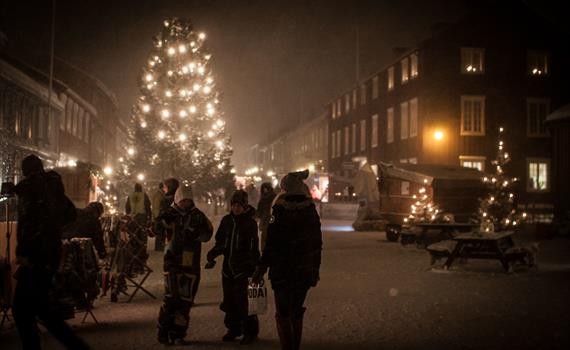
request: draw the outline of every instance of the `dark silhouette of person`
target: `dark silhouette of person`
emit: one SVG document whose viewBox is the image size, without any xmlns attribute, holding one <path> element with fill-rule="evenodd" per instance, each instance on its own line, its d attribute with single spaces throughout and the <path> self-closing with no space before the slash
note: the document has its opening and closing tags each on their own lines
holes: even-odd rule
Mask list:
<svg viewBox="0 0 570 350">
<path fill-rule="evenodd" d="M 41 161 L 37 156 L 31 155 L 22 160 L 22 170 L 24 179 L 16 185 L 15 192 L 18 197 L 18 218 L 16 255 L 19 266 L 15 275 L 17 281 L 13 304 L 13 315 L 22 343 L 23 349 L 41 349 L 40 338 L 37 322 L 38 318 L 49 332 L 68 349 L 78 350 L 90 348 L 72 331 L 58 311 L 51 292 L 53 277 L 59 265 L 61 256 L 61 230 L 64 225 L 75 220 L 76 212 L 73 203 L 66 197 L 60 175 L 53 171 L 45 172 Z"/>
<path fill-rule="evenodd" d="M 316 286 L 319 280 L 319 272 L 321 261 L 322 239 L 319 215 L 307 187 L 303 181 L 308 177 L 309 171 L 303 171 L 290 173 L 283 178 L 280 185 L 283 192 L 278 195 L 274 202 L 267 234 L 267 240 L 258 265 L 252 278 L 253 283 L 260 282 L 266 270 L 269 269 L 269 277 L 274 294 L 277 328 L 282 349 L 291 350 L 296 350 L 300 348 L 305 310 L 304 303 L 309 289 Z"/>
</svg>

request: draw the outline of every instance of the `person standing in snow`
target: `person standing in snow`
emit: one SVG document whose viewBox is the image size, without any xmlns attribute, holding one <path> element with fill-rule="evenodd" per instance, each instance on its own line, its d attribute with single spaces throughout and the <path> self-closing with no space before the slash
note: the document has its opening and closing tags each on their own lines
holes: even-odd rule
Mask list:
<svg viewBox="0 0 570 350">
<path fill-rule="evenodd" d="M 319 270 L 321 262 L 322 238 L 320 219 L 308 189 L 303 180 L 308 177 L 309 171 L 290 173 L 283 178 L 280 185 L 283 192 L 278 195 L 272 209 L 272 217 L 268 227 L 267 240 L 253 278 L 253 283 L 260 282 L 267 269 L 269 269 L 269 278 L 274 291 L 277 328 L 282 350 L 296 350 L 300 348 L 303 324 L 303 317 L 306 309 L 303 305 L 309 289 L 316 286 L 319 279 Z"/>
<path fill-rule="evenodd" d="M 63 226 L 75 220 L 76 212 L 74 205 L 66 196 L 60 175 L 53 171 L 45 172 L 41 160 L 34 154 L 22 159 L 22 170 L 24 179 L 15 186 L 14 191 L 18 198 L 18 219 L 16 257 L 19 266 L 15 274 L 17 282 L 14 296 L 12 312 L 20 337 L 23 349 L 41 349 L 40 334 L 37 323 L 37 319 L 41 320 L 43 326 L 68 349 L 78 350 L 90 348 L 75 333 L 70 326 L 66 324 L 53 299 L 53 278 L 60 264 L 62 248 L 61 233 Z"/>
<path fill-rule="evenodd" d="M 161 207 L 160 206 L 165 194 L 163 191 L 163 184 L 161 181 L 156 189 L 152 192 L 150 196 L 151 204 L 152 218 L 154 222 L 158 216 L 159 216 Z"/>
<path fill-rule="evenodd" d="M 213 227 L 209 219 L 195 206 L 191 188 L 187 186 L 180 186 L 176 191 L 173 202 L 170 208 L 162 211 L 158 219 L 166 229 L 166 245 L 164 258 L 165 288 L 164 302 L 159 312 L 158 325 L 158 341 L 163 344 L 183 344 L 189 324 L 189 314 L 197 292 L 200 279 L 200 260 L 202 243 L 209 241 L 213 233 Z"/>
<path fill-rule="evenodd" d="M 259 247 L 257 224 L 254 218 L 255 210 L 252 206 L 248 205 L 248 194 L 242 190 L 236 190 L 232 196 L 231 201 L 231 212 L 223 217 L 215 237 L 215 245 L 207 254 L 208 263 L 205 268 L 213 268 L 216 256 L 224 255 L 222 273 L 223 301 L 219 308 L 226 313 L 224 323 L 228 330 L 221 340 L 225 341 L 232 341 L 243 334 L 241 344 L 250 344 L 256 339 L 259 332 L 259 324 L 257 315 L 248 315 L 248 285 L 260 256 Z"/>
<path fill-rule="evenodd" d="M 171 205 L 173 202 L 175 194 L 179 186 L 178 180 L 174 178 L 169 178 L 164 180 L 162 190 L 163 188 L 164 196 L 159 206 L 159 211 L 160 215 L 165 211 L 169 210 Z M 165 244 L 165 235 L 164 228 L 159 220 L 156 220 L 155 227 L 155 251 L 163 251 Z"/>
<path fill-rule="evenodd" d="M 263 249 L 265 245 L 267 234 L 267 230 L 271 213 L 271 208 L 276 195 L 272 186 L 270 182 L 266 182 L 261 185 L 260 192 L 260 199 L 257 208 L 256 215 L 259 220 L 259 224 L 261 249 Z"/>
<path fill-rule="evenodd" d="M 144 192 L 141 184 L 137 183 L 134 186 L 134 191 L 128 196 L 127 201 L 125 207 L 125 211 L 127 215 L 131 215 L 138 224 L 144 227 L 146 227 L 150 221 L 151 217 L 152 217 L 151 204 L 150 200 L 146 193 Z"/>
</svg>

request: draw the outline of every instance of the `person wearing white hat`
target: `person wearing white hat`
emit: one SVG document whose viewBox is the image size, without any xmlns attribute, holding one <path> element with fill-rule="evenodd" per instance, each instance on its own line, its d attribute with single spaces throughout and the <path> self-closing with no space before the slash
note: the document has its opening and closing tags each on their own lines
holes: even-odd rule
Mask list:
<svg viewBox="0 0 570 350">
<path fill-rule="evenodd" d="M 167 227 L 166 234 L 166 245 L 164 258 L 165 288 L 164 302 L 159 313 L 158 326 L 159 330 L 158 335 L 159 342 L 163 344 L 182 344 L 188 331 L 190 310 L 197 292 L 200 279 L 200 259 L 202 243 L 209 241 L 213 233 L 213 227 L 209 219 L 194 204 L 191 186 L 182 185 L 176 190 L 171 207 L 161 213 L 157 220 L 161 220 L 163 226 Z"/>
</svg>

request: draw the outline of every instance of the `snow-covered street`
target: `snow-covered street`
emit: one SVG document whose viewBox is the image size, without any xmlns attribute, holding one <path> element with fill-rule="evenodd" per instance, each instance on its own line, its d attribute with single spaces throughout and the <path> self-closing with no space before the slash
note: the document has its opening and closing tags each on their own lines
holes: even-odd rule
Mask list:
<svg viewBox="0 0 570 350">
<path fill-rule="evenodd" d="M 539 269 L 507 275 L 497 261 L 470 260 L 465 264 L 457 264 L 449 271 L 430 269 L 428 253 L 415 247 L 387 242 L 383 233 L 368 232 L 362 233 L 352 232 L 349 221 L 324 221 L 323 226 L 324 249 L 320 284 L 309 292 L 303 342 L 303 349 L 562 349 L 570 345 L 568 330 L 570 325 L 570 240 L 561 238 L 541 242 L 538 258 Z M 162 347 L 156 340 L 156 323 L 160 302 L 141 293 L 128 305 L 125 298 L 113 305 L 107 298 L 96 301 L 95 314 L 101 324 L 80 324 L 80 315 L 73 322 L 77 331 L 95 349 L 153 349 Z M 218 308 L 222 296 L 220 272 L 220 263 L 215 269 L 203 271 L 196 307 L 191 310 L 189 345 L 180 348 L 205 349 L 230 349 L 240 347 L 239 343 L 222 343 L 221 338 L 224 333 L 223 314 Z M 260 317 L 260 339 L 249 347 L 253 349 L 279 349 L 271 299 L 269 312 Z M 160 253 L 151 252 L 151 266 L 155 271 L 145 286 L 158 296 L 162 294 L 161 264 Z M 15 329 L 0 331 L 1 350 L 20 348 Z M 58 349 L 58 344 L 45 332 L 43 338 L 46 349 Z M 209 249 L 211 242 L 203 248 Z"/>
</svg>

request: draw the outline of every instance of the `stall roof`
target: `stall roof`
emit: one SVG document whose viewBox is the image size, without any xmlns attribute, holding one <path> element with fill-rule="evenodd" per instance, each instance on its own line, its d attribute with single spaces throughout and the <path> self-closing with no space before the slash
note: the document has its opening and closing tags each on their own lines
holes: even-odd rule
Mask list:
<svg viewBox="0 0 570 350">
<path fill-rule="evenodd" d="M 419 164 L 400 164 L 396 165 L 385 163 L 380 163 L 380 168 L 383 173 L 390 177 L 399 178 L 417 183 L 425 183 L 430 186 L 433 180 L 473 180 L 480 181 L 484 174 L 476 169 L 462 167 L 458 167 L 441 165 Z"/>
<path fill-rule="evenodd" d="M 570 120 L 570 104 L 567 104 L 556 110 L 547 116 L 545 120 L 545 123 L 552 123 L 561 121 Z"/>
</svg>

